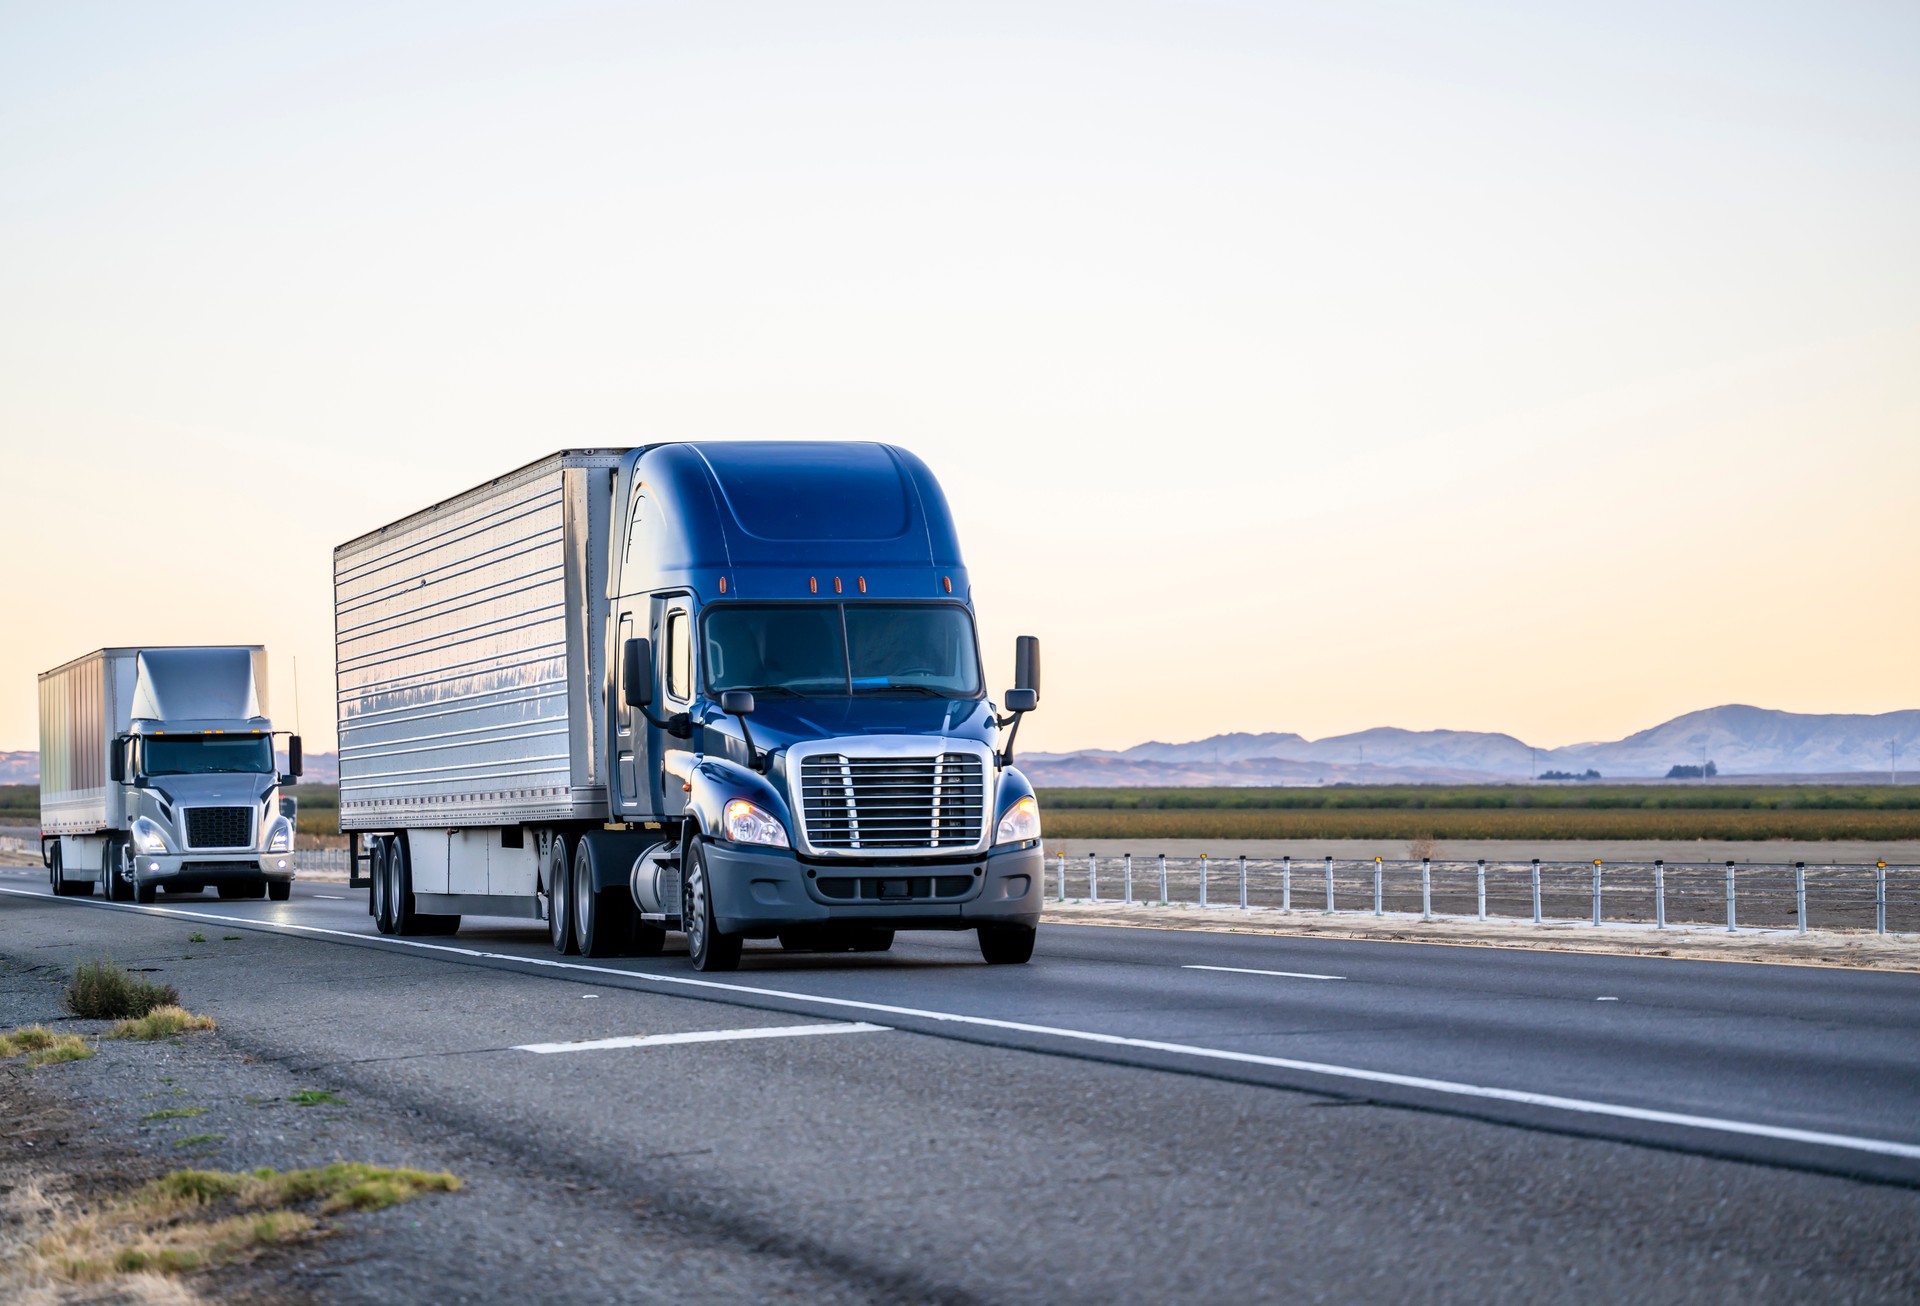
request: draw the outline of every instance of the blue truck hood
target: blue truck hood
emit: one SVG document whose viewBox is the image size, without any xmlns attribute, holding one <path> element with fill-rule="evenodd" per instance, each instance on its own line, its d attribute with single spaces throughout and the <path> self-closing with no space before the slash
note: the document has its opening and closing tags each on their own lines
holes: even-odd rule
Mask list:
<svg viewBox="0 0 1920 1306">
<path fill-rule="evenodd" d="M 866 734 L 915 735 L 990 743 L 994 729 L 990 705 L 985 701 L 875 696 L 802 699 L 781 697 L 760 697 L 749 723 L 755 745 L 764 751 L 780 751 L 798 742 Z M 739 719 L 709 709 L 707 731 L 739 739 Z M 710 752 L 732 752 L 711 738 L 706 749 Z"/>
</svg>

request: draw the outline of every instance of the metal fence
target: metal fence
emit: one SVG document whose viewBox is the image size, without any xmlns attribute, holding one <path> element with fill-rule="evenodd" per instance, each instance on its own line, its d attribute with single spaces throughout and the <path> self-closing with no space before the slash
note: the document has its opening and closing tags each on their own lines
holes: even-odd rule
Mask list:
<svg viewBox="0 0 1920 1306">
<path fill-rule="evenodd" d="M 349 873 L 348 851 L 345 847 L 322 849 L 297 849 L 293 855 L 295 872 L 335 872 L 343 875 Z"/>
<path fill-rule="evenodd" d="M 1550 923 L 1628 924 L 1806 932 L 1810 929 L 1907 933 L 1920 931 L 1920 867 L 1810 863 L 1605 863 L 1601 861 L 1408 861 L 1226 857 L 1071 856 L 1058 852 L 1051 860 L 1047 896 L 1056 900 L 1386 916 Z"/>
</svg>

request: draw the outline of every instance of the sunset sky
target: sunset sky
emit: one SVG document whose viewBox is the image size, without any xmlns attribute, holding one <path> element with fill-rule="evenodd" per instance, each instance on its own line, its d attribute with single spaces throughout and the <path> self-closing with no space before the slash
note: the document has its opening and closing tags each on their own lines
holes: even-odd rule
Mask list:
<svg viewBox="0 0 1920 1306">
<path fill-rule="evenodd" d="M 0 749 L 36 748 L 34 673 L 103 644 L 265 642 L 279 725 L 294 725 L 294 659 L 309 748 L 332 747 L 331 546 L 557 448 L 685 438 L 856 438 L 905 444 L 932 464 L 960 515 L 994 688 L 1009 682 L 1015 634 L 1044 638 L 1047 683 L 1022 745 L 1056 750 L 1264 729 L 1318 736 L 1378 725 L 1504 730 L 1543 746 L 1617 736 L 1714 703 L 1859 713 L 1920 706 L 1920 6 L 1908 3 L 1508 5 L 1185 3 L 204 5 L 0 3 L 0 435 L 5 451 Z"/>
</svg>

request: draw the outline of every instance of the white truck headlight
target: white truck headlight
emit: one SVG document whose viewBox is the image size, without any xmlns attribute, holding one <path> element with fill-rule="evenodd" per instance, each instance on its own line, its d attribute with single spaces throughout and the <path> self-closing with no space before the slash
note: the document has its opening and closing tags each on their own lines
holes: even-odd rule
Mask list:
<svg viewBox="0 0 1920 1306">
<path fill-rule="evenodd" d="M 1030 795 L 1021 798 L 1009 809 L 999 822 L 995 837 L 995 844 L 1008 844 L 1040 839 L 1041 835 L 1041 823 L 1036 798 Z"/>
<path fill-rule="evenodd" d="M 277 819 L 270 828 L 266 845 L 266 851 L 276 853 L 290 851 L 293 838 L 293 830 L 290 823 L 283 817 Z"/>
<path fill-rule="evenodd" d="M 728 802 L 724 810 L 724 824 L 726 837 L 733 842 L 764 845 L 782 848 L 790 847 L 788 836 L 779 821 L 752 803 L 745 800 L 736 799 Z"/>
<path fill-rule="evenodd" d="M 136 850 L 147 855 L 168 853 L 170 849 L 163 828 L 146 816 L 135 819 L 130 828 L 131 837 Z"/>
</svg>

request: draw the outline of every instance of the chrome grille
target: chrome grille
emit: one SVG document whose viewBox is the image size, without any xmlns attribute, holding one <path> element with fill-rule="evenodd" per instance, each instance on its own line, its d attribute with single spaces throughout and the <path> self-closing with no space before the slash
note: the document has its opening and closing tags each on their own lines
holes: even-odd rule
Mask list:
<svg viewBox="0 0 1920 1306">
<path fill-rule="evenodd" d="M 251 809 L 244 807 L 207 807 L 189 809 L 185 811 L 188 847 L 199 848 L 251 847 L 252 842 Z"/>
<path fill-rule="evenodd" d="M 980 756 L 951 752 L 928 757 L 851 757 L 840 754 L 814 754 L 801 761 L 801 809 L 808 842 L 819 851 L 968 850 L 980 844 L 984 818 L 985 767 Z"/>
</svg>

